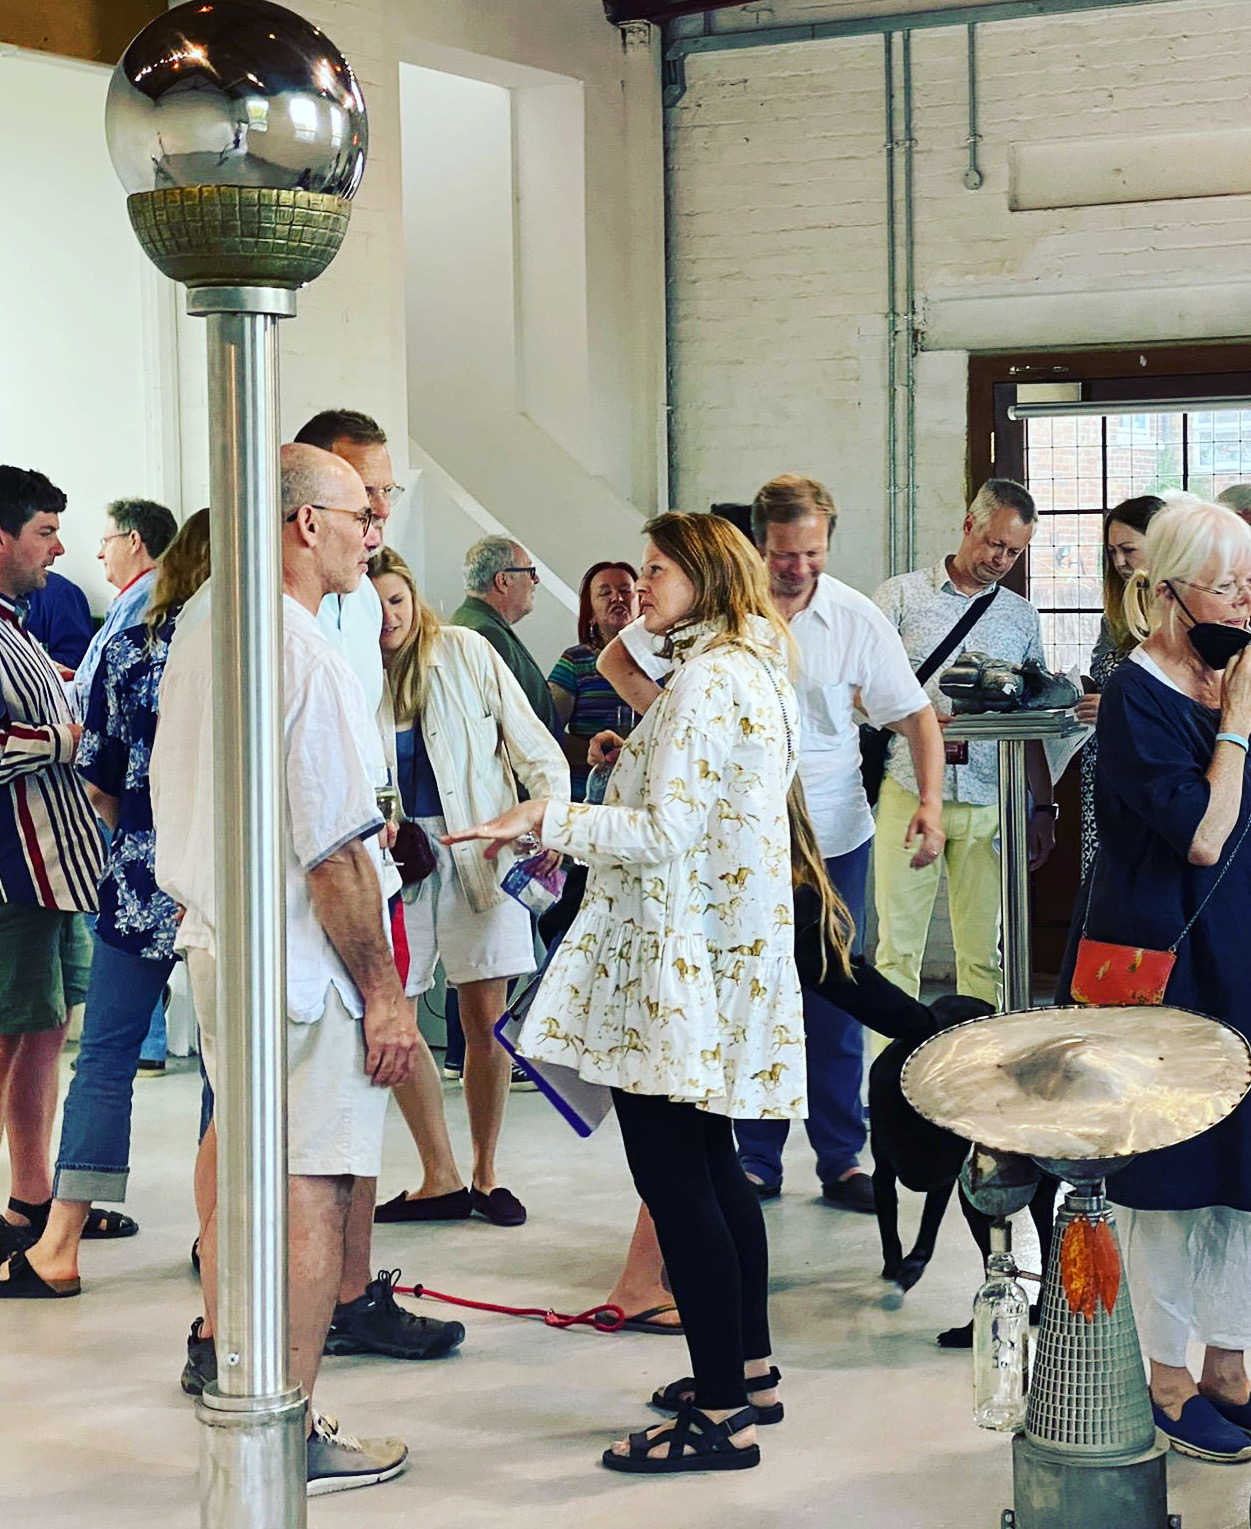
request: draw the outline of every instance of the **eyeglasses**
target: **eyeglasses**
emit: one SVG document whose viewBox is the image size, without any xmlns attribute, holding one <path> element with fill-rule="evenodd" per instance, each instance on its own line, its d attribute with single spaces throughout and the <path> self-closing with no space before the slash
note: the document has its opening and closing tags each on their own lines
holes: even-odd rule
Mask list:
<svg viewBox="0 0 1251 1529">
<path fill-rule="evenodd" d="M 100 541 L 100 551 L 103 552 L 107 544 L 113 540 L 131 536 L 131 531 L 126 531 L 103 536 Z"/>
<path fill-rule="evenodd" d="M 536 584 L 540 581 L 537 567 L 531 565 L 523 567 L 517 566 L 507 567 L 499 571 L 506 573 L 518 573 L 528 575 L 532 581 Z"/>
<path fill-rule="evenodd" d="M 351 516 L 361 530 L 363 535 L 367 535 L 381 519 L 368 509 L 356 510 L 310 503 L 307 507 L 319 510 Z M 299 507 L 285 518 L 287 524 L 292 522 L 299 516 Z"/>
<path fill-rule="evenodd" d="M 377 486 L 365 485 L 366 494 L 372 500 L 384 500 L 389 507 L 394 506 L 402 496 L 404 491 L 402 487 L 394 483 L 388 486 Z"/>
<path fill-rule="evenodd" d="M 1226 601 L 1232 601 L 1240 594 L 1251 594 L 1251 579 L 1236 580 L 1232 579 L 1224 582 L 1217 586 L 1206 586 L 1187 580 L 1176 580 L 1190 587 L 1209 594 Z"/>
</svg>

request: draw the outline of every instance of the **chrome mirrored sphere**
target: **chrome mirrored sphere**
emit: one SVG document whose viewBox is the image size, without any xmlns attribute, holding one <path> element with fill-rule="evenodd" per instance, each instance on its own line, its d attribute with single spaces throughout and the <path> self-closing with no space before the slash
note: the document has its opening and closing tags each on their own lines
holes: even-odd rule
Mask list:
<svg viewBox="0 0 1251 1529">
<path fill-rule="evenodd" d="M 335 46 L 306 19 L 268 0 L 195 0 L 158 17 L 133 40 L 112 76 L 106 110 L 107 141 L 114 169 L 130 194 L 180 187 L 228 186 L 307 191 L 352 198 L 363 176 L 368 143 L 364 96 L 349 64 Z"/>
</svg>

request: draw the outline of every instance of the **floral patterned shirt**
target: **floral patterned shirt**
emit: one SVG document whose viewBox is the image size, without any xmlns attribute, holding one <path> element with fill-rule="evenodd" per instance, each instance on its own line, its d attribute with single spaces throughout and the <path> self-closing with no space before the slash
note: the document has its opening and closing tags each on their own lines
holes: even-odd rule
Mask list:
<svg viewBox="0 0 1251 1529">
<path fill-rule="evenodd" d="M 575 1068 L 584 1079 L 638 1093 L 664 1096 L 733 1118 L 803 1118 L 807 1111 L 803 1012 L 794 958 L 790 847 L 785 796 L 799 750 L 799 710 L 774 631 L 758 617 L 751 643 L 719 643 L 712 629 L 693 628 L 673 643 L 675 670 L 667 687 L 626 742 L 610 780 L 604 806 L 549 802 L 542 831 L 543 843 L 589 863 L 588 887 L 578 917 L 553 957 L 522 1029 L 524 1053 Z"/>
<path fill-rule="evenodd" d="M 76 762 L 85 780 L 120 801 L 119 816 L 100 889 L 97 934 L 106 944 L 135 955 L 156 959 L 173 957 L 178 905 L 157 887 L 154 874 L 155 839 L 149 783 L 149 763 L 156 726 L 158 693 L 174 625 L 172 618 L 149 640 L 149 629 L 141 624 L 122 631 L 107 644 L 92 684 Z"/>
</svg>

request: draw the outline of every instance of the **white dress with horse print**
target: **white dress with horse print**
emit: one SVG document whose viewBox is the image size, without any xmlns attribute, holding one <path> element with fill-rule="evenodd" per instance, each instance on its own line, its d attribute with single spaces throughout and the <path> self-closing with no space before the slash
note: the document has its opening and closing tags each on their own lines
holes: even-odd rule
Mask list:
<svg viewBox="0 0 1251 1529">
<path fill-rule="evenodd" d="M 785 797 L 798 747 L 798 707 L 778 638 L 766 621 L 753 617 L 752 643 L 716 643 L 712 627 L 688 628 L 674 644 L 675 669 L 669 683 L 621 751 L 603 806 L 552 801 L 545 814 L 542 843 L 588 862 L 590 875 L 581 911 L 545 973 L 520 1037 L 524 1055 L 574 1068 L 588 1081 L 689 1103 L 730 1118 L 803 1118 L 807 1112 L 803 1007 L 794 961 L 790 844 Z"/>
</svg>

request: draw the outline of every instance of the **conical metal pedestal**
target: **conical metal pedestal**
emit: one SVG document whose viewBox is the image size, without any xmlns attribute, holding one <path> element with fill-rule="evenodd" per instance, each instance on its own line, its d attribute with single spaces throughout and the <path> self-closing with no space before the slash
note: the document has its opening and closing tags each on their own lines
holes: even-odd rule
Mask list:
<svg viewBox="0 0 1251 1529">
<path fill-rule="evenodd" d="M 1100 1183 L 1070 1191 L 1057 1218 L 1031 1378 L 1025 1430 L 1013 1440 L 1014 1508 L 1003 1515 L 1003 1524 L 1025 1529 L 1172 1529 L 1181 1522 L 1168 1514 L 1166 1495 L 1167 1438 L 1156 1429 L 1114 1219 Z"/>
</svg>

